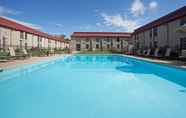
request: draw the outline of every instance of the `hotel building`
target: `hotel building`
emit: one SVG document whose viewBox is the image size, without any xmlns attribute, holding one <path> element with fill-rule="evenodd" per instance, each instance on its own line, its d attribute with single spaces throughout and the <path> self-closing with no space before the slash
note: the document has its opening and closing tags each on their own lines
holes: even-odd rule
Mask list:
<svg viewBox="0 0 186 118">
<path fill-rule="evenodd" d="M 13 47 L 14 49 L 21 48 L 29 49 L 34 48 L 54 49 L 55 48 L 62 49 L 69 46 L 65 40 L 64 42 L 64 37 L 54 36 L 48 34 L 32 28 L 24 25 L 17 22 L 4 17 L 0 17 L 0 49 L 8 49 L 8 47 Z"/>
<path fill-rule="evenodd" d="M 127 52 L 128 51 L 130 46 L 132 46 L 133 41 L 131 39 L 131 33 L 117 32 L 74 32 L 71 36 L 71 44 L 70 44 L 72 52 L 81 51 L 91 51 L 100 50 L 102 51 L 107 50 L 111 50 L 123 52 Z"/>
<path fill-rule="evenodd" d="M 182 50 L 186 50 L 186 6 L 184 7 L 183 7 L 160 18 L 145 25 L 135 30 L 132 37 L 134 41 L 135 46 L 134 46 L 136 50 L 140 49 L 142 50 L 146 49 L 161 48 L 171 48 L 171 49 L 175 54 L 180 55 L 180 54 Z"/>
</svg>

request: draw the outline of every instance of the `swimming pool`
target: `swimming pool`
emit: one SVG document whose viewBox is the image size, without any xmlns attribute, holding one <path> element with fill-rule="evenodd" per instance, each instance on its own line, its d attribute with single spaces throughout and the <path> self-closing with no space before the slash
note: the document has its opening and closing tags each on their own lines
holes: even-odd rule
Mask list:
<svg viewBox="0 0 186 118">
<path fill-rule="evenodd" d="M 143 61 L 119 55 L 79 55 L 75 56 L 71 56 L 42 63 L 34 64 L 21 67 L 0 73 L 0 118 L 186 118 L 186 71 L 179 69 Z"/>
</svg>

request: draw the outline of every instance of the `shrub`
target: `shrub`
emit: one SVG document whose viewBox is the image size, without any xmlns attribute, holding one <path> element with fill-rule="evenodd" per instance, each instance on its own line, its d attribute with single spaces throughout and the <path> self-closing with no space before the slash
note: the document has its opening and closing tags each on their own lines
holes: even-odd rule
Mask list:
<svg viewBox="0 0 186 118">
<path fill-rule="evenodd" d="M 28 51 L 33 55 L 31 56 L 46 56 L 48 53 L 48 49 L 41 49 L 37 48 L 33 48 Z"/>
</svg>

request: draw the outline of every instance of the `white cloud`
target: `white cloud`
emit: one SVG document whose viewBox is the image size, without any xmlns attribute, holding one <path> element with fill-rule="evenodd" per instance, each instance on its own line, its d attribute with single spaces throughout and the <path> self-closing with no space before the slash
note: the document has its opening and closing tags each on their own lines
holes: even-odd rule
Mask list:
<svg viewBox="0 0 186 118">
<path fill-rule="evenodd" d="M 54 25 L 60 28 L 63 28 L 63 25 L 59 23 L 58 23 L 54 24 Z"/>
<path fill-rule="evenodd" d="M 96 23 L 96 26 L 101 27 L 103 25 L 100 23 Z"/>
<path fill-rule="evenodd" d="M 139 26 L 138 22 L 136 21 L 138 20 L 133 20 L 129 19 L 126 17 L 122 17 L 120 14 L 116 15 L 108 15 L 104 13 L 102 13 L 101 16 L 102 16 L 104 21 L 103 24 L 105 24 L 107 26 L 111 26 L 115 27 L 120 28 L 128 32 L 131 32 Z"/>
<path fill-rule="evenodd" d="M 145 12 L 145 8 L 144 3 L 140 0 L 134 0 L 132 4 L 130 9 L 131 13 L 135 16 L 139 16 L 144 14 Z"/>
<path fill-rule="evenodd" d="M 64 25 L 60 23 L 54 22 L 48 22 L 49 25 L 56 28 L 60 28 L 60 29 L 64 28 Z"/>
<path fill-rule="evenodd" d="M 10 18 L 2 16 L 3 18 L 16 22 L 20 24 L 22 24 L 28 27 L 39 30 L 43 28 L 39 25 L 26 22 L 20 21 Z"/>
<path fill-rule="evenodd" d="M 0 16 L 12 15 L 16 15 L 22 13 L 22 12 L 14 10 L 1 6 L 0 7 Z"/>
<path fill-rule="evenodd" d="M 80 26 L 79 29 L 87 31 L 92 29 L 92 26 L 88 24 L 89 25 Z"/>
<path fill-rule="evenodd" d="M 149 3 L 149 10 L 151 10 L 152 11 L 157 9 L 158 5 L 159 4 L 155 1 L 153 1 Z"/>
</svg>

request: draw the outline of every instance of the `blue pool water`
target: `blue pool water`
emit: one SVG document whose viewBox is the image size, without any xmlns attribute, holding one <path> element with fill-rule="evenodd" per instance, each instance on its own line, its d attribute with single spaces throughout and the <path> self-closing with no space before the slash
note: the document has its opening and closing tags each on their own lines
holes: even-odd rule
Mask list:
<svg viewBox="0 0 186 118">
<path fill-rule="evenodd" d="M 186 118 L 186 71 L 184 70 L 174 68 L 151 63 L 118 55 L 96 55 L 92 56 L 88 55 L 86 56 L 72 56 L 47 62 L 29 65 L 21 67 L 0 73 L 0 118 Z"/>
</svg>

